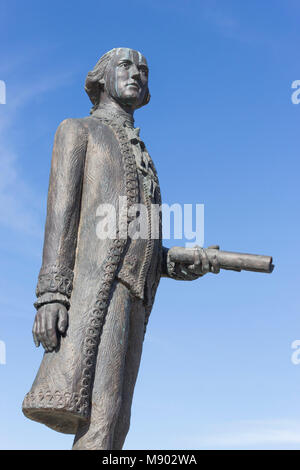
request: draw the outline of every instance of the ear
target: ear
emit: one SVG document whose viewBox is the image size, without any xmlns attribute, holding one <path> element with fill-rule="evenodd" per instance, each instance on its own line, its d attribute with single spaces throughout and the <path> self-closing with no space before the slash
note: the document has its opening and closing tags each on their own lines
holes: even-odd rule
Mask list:
<svg viewBox="0 0 300 470">
<path fill-rule="evenodd" d="M 105 81 L 102 77 L 102 79 L 100 79 L 98 83 L 99 83 L 99 86 L 101 90 L 104 90 L 105 86 Z"/>
<path fill-rule="evenodd" d="M 151 96 L 148 88 L 147 91 L 147 92 L 144 99 L 142 103 L 139 107 L 141 107 L 147 105 L 149 103 Z"/>
<path fill-rule="evenodd" d="M 149 88 L 146 96 L 145 103 L 144 102 L 145 105 L 148 104 L 151 98 L 151 96 L 149 90 Z"/>
</svg>

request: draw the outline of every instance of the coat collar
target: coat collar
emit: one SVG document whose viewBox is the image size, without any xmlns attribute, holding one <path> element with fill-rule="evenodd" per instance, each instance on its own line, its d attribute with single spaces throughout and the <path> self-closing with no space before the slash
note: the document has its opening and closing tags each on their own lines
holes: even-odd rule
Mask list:
<svg viewBox="0 0 300 470">
<path fill-rule="evenodd" d="M 92 113 L 92 117 L 101 118 L 111 119 L 112 120 L 121 126 L 132 128 L 134 128 L 134 118 L 130 114 L 125 112 L 125 111 L 112 109 L 107 107 L 99 107 Z"/>
</svg>

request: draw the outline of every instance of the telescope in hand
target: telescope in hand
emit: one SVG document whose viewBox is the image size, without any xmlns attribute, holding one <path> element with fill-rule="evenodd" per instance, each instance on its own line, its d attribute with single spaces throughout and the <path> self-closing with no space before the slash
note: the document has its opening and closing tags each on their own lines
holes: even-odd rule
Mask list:
<svg viewBox="0 0 300 470">
<path fill-rule="evenodd" d="M 275 267 L 272 263 L 272 257 L 263 255 L 259 255 L 224 251 L 214 248 L 207 248 L 204 249 L 209 261 L 213 260 L 215 256 L 216 256 L 220 264 L 221 269 L 237 271 L 243 271 L 241 270 L 266 273 L 271 273 Z M 173 247 L 169 249 L 168 254 L 170 261 L 189 265 L 193 264 L 196 257 L 196 248 Z"/>
</svg>

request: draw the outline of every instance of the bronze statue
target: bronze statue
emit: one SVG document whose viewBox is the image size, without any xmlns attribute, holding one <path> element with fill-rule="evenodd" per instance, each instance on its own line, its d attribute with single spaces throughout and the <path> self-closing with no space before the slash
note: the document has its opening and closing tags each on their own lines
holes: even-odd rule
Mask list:
<svg viewBox="0 0 300 470">
<path fill-rule="evenodd" d="M 134 125 L 133 112 L 149 102 L 148 67 L 145 57 L 139 52 L 125 48 L 116 48 L 103 55 L 86 79 L 85 88 L 93 104 L 90 116 L 80 119 L 67 119 L 60 124 L 55 137 L 50 178 L 42 265 L 37 284 L 35 306 L 37 310 L 32 333 L 37 347 L 41 343 L 46 351 L 32 387 L 23 402 L 23 412 L 29 418 L 42 423 L 60 432 L 75 434 L 73 449 L 122 449 L 129 427 L 132 398 L 140 361 L 145 330 L 160 279 L 165 276 L 180 280 L 194 280 L 208 272 L 218 273 L 221 267 L 228 269 L 246 268 L 253 270 L 271 271 L 271 258 L 260 260 L 261 264 L 247 265 L 249 259 L 241 266 L 239 255 L 229 254 L 231 264 L 221 265 L 219 247 L 190 249 L 178 248 L 167 249 L 162 246 L 161 214 L 154 222 L 149 214 L 151 206 L 161 206 L 160 187 L 155 167 Z M 109 205 L 115 209 L 119 223 L 113 237 L 103 237 L 97 234 L 97 216 L 101 204 Z M 147 237 L 120 236 L 139 217 L 129 210 L 139 204 L 147 208 Z M 124 216 L 119 204 L 120 198 L 125 198 L 128 208 Z"/>
</svg>

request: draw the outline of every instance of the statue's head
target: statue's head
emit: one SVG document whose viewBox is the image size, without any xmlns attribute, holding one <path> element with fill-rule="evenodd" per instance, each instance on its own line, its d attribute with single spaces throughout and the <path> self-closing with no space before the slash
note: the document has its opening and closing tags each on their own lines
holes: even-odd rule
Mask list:
<svg viewBox="0 0 300 470">
<path fill-rule="evenodd" d="M 148 87 L 148 67 L 146 59 L 140 52 L 126 48 L 115 48 L 103 55 L 99 60 L 92 71 L 88 73 L 85 84 L 85 89 L 93 105 L 92 111 L 96 109 L 101 102 L 101 95 L 106 94 L 121 105 L 133 110 L 143 106 L 148 103 L 150 99 L 150 95 Z"/>
</svg>

